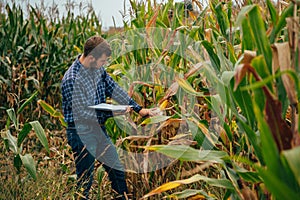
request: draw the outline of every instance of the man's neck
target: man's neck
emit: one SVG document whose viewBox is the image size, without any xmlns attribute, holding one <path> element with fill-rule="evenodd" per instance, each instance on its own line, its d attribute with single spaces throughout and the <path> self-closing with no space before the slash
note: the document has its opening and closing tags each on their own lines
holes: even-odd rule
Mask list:
<svg viewBox="0 0 300 200">
<path fill-rule="evenodd" d="M 79 61 L 85 68 L 89 68 L 88 67 L 84 65 L 85 57 L 84 55 L 80 55 L 79 60 Z"/>
</svg>

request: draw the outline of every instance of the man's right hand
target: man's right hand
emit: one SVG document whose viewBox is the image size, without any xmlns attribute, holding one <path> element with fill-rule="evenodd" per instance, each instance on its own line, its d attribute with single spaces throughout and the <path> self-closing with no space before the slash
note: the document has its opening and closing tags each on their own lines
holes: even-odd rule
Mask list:
<svg viewBox="0 0 300 200">
<path fill-rule="evenodd" d="M 155 108 L 147 109 L 144 108 L 140 110 L 139 113 L 142 117 L 151 116 L 149 117 L 155 116 L 162 115 L 162 111 L 158 108 Z"/>
</svg>

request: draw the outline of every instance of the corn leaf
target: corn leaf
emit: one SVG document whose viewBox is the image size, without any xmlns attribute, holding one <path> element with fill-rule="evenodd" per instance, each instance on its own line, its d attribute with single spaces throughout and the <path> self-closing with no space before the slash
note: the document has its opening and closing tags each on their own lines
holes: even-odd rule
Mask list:
<svg viewBox="0 0 300 200">
<path fill-rule="evenodd" d="M 243 34 L 245 35 L 242 37 L 247 37 L 247 39 L 243 40 L 243 44 L 245 41 L 245 47 L 249 50 L 253 50 L 253 48 L 250 49 L 248 48 L 253 45 L 249 44 L 250 43 L 254 40 L 255 42 L 258 54 L 262 54 L 263 55 L 267 65 L 269 73 L 271 72 L 272 56 L 270 44 L 266 34 L 266 31 L 263 20 L 259 11 L 259 7 L 256 5 L 252 5 L 244 7 L 243 7 L 237 18 L 236 26 L 242 26 Z"/>
<path fill-rule="evenodd" d="M 279 163 L 279 152 L 277 148 L 271 133 L 271 131 L 266 121 L 265 122 L 263 111 L 254 103 L 253 105 L 256 118 L 258 123 L 258 127 L 260 132 L 260 136 L 262 144 L 262 154 L 267 167 L 269 167 L 269 170 L 274 174 L 280 174 L 280 167 L 278 163 Z"/>
<path fill-rule="evenodd" d="M 267 0 L 266 3 L 269 10 L 270 15 L 272 23 L 273 23 L 273 25 L 274 27 L 277 23 L 278 19 L 278 15 L 275 8 L 273 4 L 270 0 Z"/>
<path fill-rule="evenodd" d="M 243 36 L 242 39 L 242 50 L 244 51 L 249 50 L 253 50 L 257 49 L 255 48 L 254 37 L 256 36 L 254 36 L 252 31 L 248 31 L 251 30 L 250 24 L 248 20 L 243 20 L 241 26 Z"/>
<path fill-rule="evenodd" d="M 218 3 L 215 7 L 215 12 L 217 20 L 221 30 L 221 32 L 224 37 L 228 39 L 227 35 L 227 31 L 229 27 L 229 22 L 228 17 L 226 13 L 223 9 L 223 3 Z"/>
<path fill-rule="evenodd" d="M 38 93 L 38 91 L 36 91 L 30 96 L 31 97 L 27 99 L 21 106 L 18 110 L 17 112 L 18 114 L 22 112 L 25 107 L 30 103 L 31 103 Z"/>
<path fill-rule="evenodd" d="M 172 117 L 170 116 L 152 116 L 154 117 L 150 117 L 144 120 L 140 125 L 145 125 L 154 124 L 166 121 L 167 120 Z"/>
<path fill-rule="evenodd" d="M 188 146 L 182 145 L 151 145 L 153 146 L 144 147 L 148 150 L 153 150 L 157 152 L 161 153 L 170 157 L 184 161 L 189 161 L 200 162 L 207 161 L 209 162 L 224 163 L 223 159 L 228 159 L 228 157 L 227 153 L 222 151 L 206 150 L 198 150 Z"/>
<path fill-rule="evenodd" d="M 240 167 L 237 165 L 235 165 L 234 168 L 236 173 L 241 177 L 242 177 L 242 179 L 248 182 L 254 183 L 258 183 L 262 181 L 262 180 L 257 171 L 249 171 L 245 169 Z"/>
<path fill-rule="evenodd" d="M 182 199 L 186 199 L 190 197 L 194 198 L 196 197 L 198 199 L 204 199 L 202 200 L 206 199 L 208 200 L 217 199 L 213 197 L 208 195 L 205 191 L 201 190 L 193 189 L 188 189 L 178 192 L 176 192 L 170 195 L 168 195 L 169 198 Z"/>
<path fill-rule="evenodd" d="M 204 181 L 213 186 L 220 187 L 228 189 L 234 189 L 234 188 L 230 181 L 226 179 L 218 179 L 208 178 L 208 177 L 197 174 L 187 179 L 179 180 L 166 183 L 148 193 L 149 194 L 144 195 L 142 199 L 147 198 L 156 194 L 160 194 L 163 192 L 176 188 L 181 185 L 189 184 L 200 181 Z"/>
<path fill-rule="evenodd" d="M 7 140 L 7 141 L 6 145 L 7 144 L 9 149 L 15 154 L 18 154 L 20 150 L 18 147 L 17 142 L 17 138 L 12 135 L 8 129 L 6 132 L 6 136 L 3 138 Z"/>
<path fill-rule="evenodd" d="M 262 151 L 264 159 L 266 164 L 266 168 L 258 168 L 259 174 L 262 178 L 267 188 L 279 199 L 292 198 L 290 199 L 296 198 L 295 190 L 294 192 L 289 185 L 291 176 L 288 178 L 287 171 L 282 164 L 281 160 L 279 156 L 279 152 L 273 137 L 272 138 L 271 130 L 269 126 L 264 118 L 263 112 L 258 108 L 256 104 L 254 104 L 254 108 L 258 122 L 259 129 L 261 134 L 262 147 Z"/>
<path fill-rule="evenodd" d="M 19 132 L 17 140 L 17 146 L 19 147 L 22 143 L 26 137 L 32 129 L 32 125 L 31 127 L 30 123 L 25 123 L 21 131 Z"/>
<path fill-rule="evenodd" d="M 282 106 L 280 101 L 271 97 L 267 95 L 266 96 L 266 100 L 265 115 L 264 115 L 269 126 L 274 139 L 276 143 L 279 150 L 288 149 L 292 147 L 293 134 L 291 129 L 286 122 L 281 116 L 282 110 Z"/>
<path fill-rule="evenodd" d="M 22 161 L 20 157 L 20 154 L 16 154 L 14 157 L 14 166 L 17 170 L 19 173 L 22 165 Z"/>
<path fill-rule="evenodd" d="M 42 108 L 48 113 L 52 116 L 55 117 L 61 117 L 62 115 L 61 113 L 57 111 L 50 105 L 43 100 L 38 100 L 38 104 L 41 105 Z"/>
<path fill-rule="evenodd" d="M 35 131 L 36 134 L 38 138 L 42 144 L 46 149 L 49 154 L 50 152 L 48 142 L 46 135 L 43 128 L 42 128 L 41 124 L 37 121 L 32 121 L 34 122 L 29 122 L 31 126 L 32 126 Z"/>
<path fill-rule="evenodd" d="M 245 123 L 242 119 L 240 119 L 239 115 L 237 115 L 239 120 L 238 123 L 240 126 L 245 132 L 254 149 L 255 154 L 258 158 L 261 164 L 264 165 L 265 165 L 265 163 L 263 157 L 261 147 L 259 134 L 258 136 L 255 132 L 256 131 L 253 131 L 251 127 Z"/>
<path fill-rule="evenodd" d="M 251 61 L 251 65 L 255 68 L 256 71 L 262 79 L 270 77 L 272 74 L 270 70 L 269 72 L 269 67 L 267 66 L 266 61 L 262 55 L 260 55 L 256 57 Z M 271 92 L 273 89 L 272 84 L 271 82 L 267 82 L 266 86 L 268 86 L 268 88 Z"/>
<path fill-rule="evenodd" d="M 281 15 L 280 15 L 277 23 L 275 27 L 274 27 L 270 37 L 270 42 L 272 43 L 277 42 L 275 41 L 278 36 L 278 35 L 286 25 L 286 18 L 292 16 L 293 16 L 294 6 L 291 2 L 290 5 L 282 11 Z"/>
<path fill-rule="evenodd" d="M 22 161 L 23 164 L 28 172 L 34 180 L 37 180 L 36 169 L 35 162 L 31 154 L 26 154 L 23 156 L 24 155 L 20 155 L 20 157 Z"/>
<path fill-rule="evenodd" d="M 255 117 L 252 104 L 252 100 L 250 95 L 248 91 L 244 91 L 240 89 L 247 84 L 246 79 L 242 80 L 246 73 L 244 68 L 248 66 L 244 65 L 240 65 L 240 66 L 236 68 L 235 81 L 234 89 L 233 94 L 235 101 L 241 109 L 242 111 L 242 116 L 243 114 L 246 118 L 248 122 L 246 123 L 252 128 L 254 128 L 255 121 Z"/>
<path fill-rule="evenodd" d="M 299 170 L 300 162 L 300 157 L 299 159 L 300 151 L 300 147 L 297 147 L 292 149 L 284 151 L 283 150 L 283 155 L 288 163 L 288 164 L 290 168 L 293 173 L 293 175 L 296 179 L 298 183 L 298 188 L 300 185 L 300 168 Z"/>
<path fill-rule="evenodd" d="M 177 77 L 175 78 L 180 87 L 190 94 L 197 96 L 203 96 L 203 93 L 202 92 L 198 92 L 194 90 L 194 89 L 188 81 L 184 79 Z"/>
<path fill-rule="evenodd" d="M 251 30 L 255 36 L 254 38 L 255 40 L 258 52 L 258 54 L 262 54 L 263 55 L 266 62 L 266 64 L 268 67 L 268 71 L 269 73 L 273 70 L 271 69 L 272 65 L 272 54 L 269 40 L 268 39 L 266 33 L 266 31 L 263 20 L 259 11 L 259 7 L 257 6 L 256 6 L 248 13 L 249 17 L 249 21 L 251 28 Z"/>
<path fill-rule="evenodd" d="M 6 110 L 7 113 L 10 119 L 10 121 L 11 119 L 16 129 L 18 129 L 19 124 L 18 123 L 15 112 L 13 108 Z"/>
<path fill-rule="evenodd" d="M 43 100 L 38 100 L 38 104 L 48 113 L 53 117 L 58 118 L 63 126 L 66 127 L 67 125 L 68 124 L 64 121 L 64 117 L 61 112 L 58 111 L 54 109 L 51 105 L 47 103 Z"/>
<path fill-rule="evenodd" d="M 272 193 L 273 195 L 279 199 L 298 199 L 298 198 L 300 195 L 299 190 L 297 191 L 293 191 L 286 183 L 283 179 L 279 178 L 278 174 L 274 174 L 269 172 L 269 170 L 266 170 L 261 168 L 260 170 L 259 168 L 259 173 L 262 178 L 263 179 L 266 186 Z M 284 170 L 286 169 L 282 169 L 280 170 Z"/>
<path fill-rule="evenodd" d="M 212 44 L 205 40 L 204 39 L 201 43 L 208 53 L 210 58 L 210 60 L 214 69 L 218 72 L 219 72 L 221 68 L 220 61 L 218 57 L 214 51 Z"/>
</svg>

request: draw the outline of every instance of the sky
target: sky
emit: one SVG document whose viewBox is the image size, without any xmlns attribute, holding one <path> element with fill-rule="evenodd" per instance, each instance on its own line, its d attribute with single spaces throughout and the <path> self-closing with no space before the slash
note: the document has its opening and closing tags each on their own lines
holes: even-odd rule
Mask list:
<svg viewBox="0 0 300 200">
<path fill-rule="evenodd" d="M 107 28 L 114 25 L 113 20 L 113 16 L 117 27 L 118 26 L 123 26 L 122 16 L 120 12 L 120 11 L 124 12 L 124 1 L 127 13 L 128 14 L 129 5 L 129 0 L 76 0 L 72 0 L 75 2 L 79 4 L 80 2 L 87 3 L 92 3 L 94 9 L 99 18 L 101 19 L 103 28 Z M 45 7 L 46 6 L 50 6 L 54 3 L 58 5 L 61 14 L 62 13 L 63 13 L 67 0 L 44 0 Z M 41 1 L 42 0 L 22 0 L 23 1 L 28 2 L 32 5 L 34 6 L 35 4 L 40 5 Z M 157 3 L 164 2 L 168 1 L 166 0 L 156 0 Z M 176 0 L 173 2 L 179 2 L 184 0 Z M 21 2 L 21 0 L 15 0 L 17 1 L 15 2 Z"/>
</svg>

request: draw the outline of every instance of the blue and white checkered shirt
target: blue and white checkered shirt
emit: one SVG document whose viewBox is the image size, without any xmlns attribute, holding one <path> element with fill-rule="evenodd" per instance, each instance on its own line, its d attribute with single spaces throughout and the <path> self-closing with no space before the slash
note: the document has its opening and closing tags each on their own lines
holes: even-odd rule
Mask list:
<svg viewBox="0 0 300 200">
<path fill-rule="evenodd" d="M 62 80 L 61 88 L 62 92 L 62 104 L 63 112 L 65 120 L 68 124 L 73 123 L 78 120 L 82 120 L 93 121 L 97 120 L 99 124 L 104 124 L 108 118 L 113 116 L 112 112 L 106 111 L 96 111 L 93 109 L 88 108 L 88 106 L 96 105 L 100 103 L 105 103 L 108 96 L 113 99 L 122 105 L 131 105 L 134 111 L 138 113 L 142 108 L 133 99 L 129 97 L 127 93 L 109 76 L 103 67 L 93 70 L 85 68 L 80 62 L 78 57 L 70 67 L 65 74 Z"/>
</svg>

